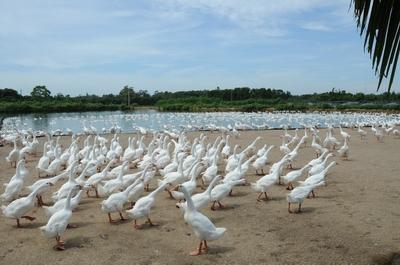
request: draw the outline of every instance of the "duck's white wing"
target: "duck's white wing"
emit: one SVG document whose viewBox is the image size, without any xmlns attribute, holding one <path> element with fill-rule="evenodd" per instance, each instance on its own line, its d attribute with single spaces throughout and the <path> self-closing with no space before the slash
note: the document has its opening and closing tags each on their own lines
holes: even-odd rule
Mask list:
<svg viewBox="0 0 400 265">
<path fill-rule="evenodd" d="M 137 201 L 133 209 L 133 211 L 147 211 L 152 205 L 154 201 L 154 200 L 149 198 L 143 197 Z"/>
<path fill-rule="evenodd" d="M 268 174 L 270 175 L 267 175 L 261 178 L 257 181 L 258 184 L 263 185 L 272 185 L 275 181 L 276 180 L 273 174 Z"/>
<path fill-rule="evenodd" d="M 208 235 L 214 232 L 215 232 L 216 228 L 214 225 L 206 216 L 199 212 L 195 212 L 191 217 L 188 221 L 188 222 L 192 227 L 196 234 L 200 237 L 206 235 Z"/>
<path fill-rule="evenodd" d="M 291 191 L 290 195 L 295 198 L 305 198 L 311 191 L 311 190 L 310 186 L 305 186 L 303 187 L 297 187 Z"/>
<path fill-rule="evenodd" d="M 55 236 L 52 234 L 60 234 L 65 231 L 66 228 L 69 222 L 70 217 L 72 216 L 72 212 L 68 211 L 61 210 L 53 214 L 50 218 L 48 222 L 45 227 L 40 228 L 44 231 L 47 232 L 49 236 Z"/>
</svg>

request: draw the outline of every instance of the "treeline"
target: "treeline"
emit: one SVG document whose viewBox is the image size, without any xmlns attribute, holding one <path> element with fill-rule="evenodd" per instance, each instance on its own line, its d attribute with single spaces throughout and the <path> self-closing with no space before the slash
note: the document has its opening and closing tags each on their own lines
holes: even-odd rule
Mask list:
<svg viewBox="0 0 400 265">
<path fill-rule="evenodd" d="M 157 91 L 151 95 L 145 90 L 136 90 L 132 87 L 126 86 L 117 94 L 89 95 L 72 96 L 60 93 L 52 95 L 50 90 L 45 86 L 35 86 L 29 96 L 19 94 L 17 90 L 9 88 L 0 89 L 0 113 L 22 113 L 45 112 L 97 111 L 106 110 L 131 110 L 138 106 L 155 106 L 162 111 L 185 111 L 228 110 L 251 111 L 274 110 L 298 110 L 302 111 L 313 110 L 324 110 L 335 109 L 339 110 L 356 109 L 400 110 L 400 93 L 367 94 L 359 93 L 354 94 L 341 90 L 332 89 L 330 92 L 299 95 L 293 95 L 289 92 L 278 89 L 241 87 L 232 89 L 223 89 L 168 92 L 161 92 Z"/>
</svg>

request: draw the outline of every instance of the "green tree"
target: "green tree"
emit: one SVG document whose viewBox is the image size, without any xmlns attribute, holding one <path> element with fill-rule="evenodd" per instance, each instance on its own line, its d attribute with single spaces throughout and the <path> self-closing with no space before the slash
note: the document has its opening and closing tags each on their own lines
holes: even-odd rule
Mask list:
<svg viewBox="0 0 400 265">
<path fill-rule="evenodd" d="M 370 55 L 375 73 L 379 78 L 377 90 L 378 90 L 384 77 L 390 76 L 388 87 L 388 91 L 390 91 L 395 75 L 398 59 L 400 52 L 400 1 L 396 0 L 351 0 L 351 2 L 354 6 L 354 15 L 356 19 L 357 26 L 360 30 L 360 34 L 364 36 L 364 47 Z"/>
<path fill-rule="evenodd" d="M 15 89 L 7 88 L 3 88 L 5 89 L 0 89 L 0 98 L 3 99 L 14 99 L 21 98 L 21 96 Z"/>
<path fill-rule="evenodd" d="M 32 97 L 38 99 L 44 99 L 52 97 L 51 96 L 51 92 L 45 87 L 47 86 L 35 86 L 32 91 L 31 94 Z"/>
<path fill-rule="evenodd" d="M 126 101 L 129 106 L 132 101 L 132 99 L 136 98 L 136 94 L 133 87 L 126 85 L 119 93 L 120 98 L 121 96 L 121 101 L 123 102 Z"/>
</svg>

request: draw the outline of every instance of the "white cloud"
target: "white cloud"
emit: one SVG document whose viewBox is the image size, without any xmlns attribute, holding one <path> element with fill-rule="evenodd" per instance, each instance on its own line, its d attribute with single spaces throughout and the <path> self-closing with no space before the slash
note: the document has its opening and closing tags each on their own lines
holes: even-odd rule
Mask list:
<svg viewBox="0 0 400 265">
<path fill-rule="evenodd" d="M 309 30 L 322 31 L 329 32 L 327 31 L 332 31 L 333 29 L 325 24 L 324 22 L 318 21 L 311 21 L 307 22 L 302 25 L 301 24 L 301 28 Z"/>
</svg>

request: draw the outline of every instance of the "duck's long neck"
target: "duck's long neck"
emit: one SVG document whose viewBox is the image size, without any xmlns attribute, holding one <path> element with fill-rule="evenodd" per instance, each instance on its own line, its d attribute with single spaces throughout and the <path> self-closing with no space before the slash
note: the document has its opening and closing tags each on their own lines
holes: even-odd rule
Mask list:
<svg viewBox="0 0 400 265">
<path fill-rule="evenodd" d="M 194 167 L 190 170 L 189 174 L 192 174 L 191 177 L 190 181 L 194 182 L 195 181 L 197 176 L 196 176 L 195 172 L 197 169 L 200 163 L 198 162 L 196 163 L 195 163 Z"/>
<path fill-rule="evenodd" d="M 257 138 L 251 143 L 250 147 L 254 147 L 259 140 L 259 138 Z"/>
<path fill-rule="evenodd" d="M 122 181 L 123 179 L 124 167 L 123 165 L 118 175 L 118 179 L 117 177 L 118 181 Z"/>
<path fill-rule="evenodd" d="M 16 175 L 19 175 L 21 170 L 23 169 L 23 165 L 24 166 L 22 161 L 20 161 L 17 166 L 16 173 Z"/>
<path fill-rule="evenodd" d="M 273 148 L 273 146 L 270 146 L 265 152 L 266 157 Z"/>
<path fill-rule="evenodd" d="M 179 160 L 178 169 L 178 173 L 182 174 L 183 172 L 183 160 L 181 160 L 180 162 Z"/>
<path fill-rule="evenodd" d="M 113 160 L 111 160 L 103 170 L 103 174 L 109 171 L 110 168 L 113 162 Z"/>
<path fill-rule="evenodd" d="M 327 161 L 330 157 L 331 156 L 326 156 L 322 163 L 323 164 L 325 165 Z"/>
<path fill-rule="evenodd" d="M 80 200 L 81 196 L 82 198 L 83 190 L 79 190 L 79 191 L 73 198 L 73 200 Z"/>
<path fill-rule="evenodd" d="M 205 193 L 210 195 L 211 193 L 211 191 L 214 186 L 218 180 L 220 178 L 217 176 L 215 177 L 213 177 L 215 178 L 211 181 L 206 190 Z"/>
<path fill-rule="evenodd" d="M 294 152 L 298 151 L 298 150 L 300 147 L 302 143 L 302 141 L 299 141 L 299 142 L 296 146 L 294 150 L 296 151 Z"/>
<path fill-rule="evenodd" d="M 139 178 L 140 179 L 137 179 L 121 193 L 125 194 L 124 195 L 124 196 L 128 196 L 131 190 L 138 184 L 139 184 L 139 182 L 143 181 L 143 180 Z"/>
<path fill-rule="evenodd" d="M 213 158 L 213 166 L 217 166 L 218 154 L 216 151 Z"/>
<path fill-rule="evenodd" d="M 159 192 L 163 190 L 167 184 L 168 183 L 163 183 L 165 184 L 160 185 L 158 188 L 151 192 L 148 196 L 153 197 Z"/>
<path fill-rule="evenodd" d="M 244 179 L 240 179 L 238 180 L 233 180 L 228 182 L 228 185 L 230 185 L 230 187 L 233 187 L 240 184 L 244 183 L 245 181 Z"/>
<path fill-rule="evenodd" d="M 191 212 L 195 212 L 196 210 L 195 206 L 194 205 L 193 201 L 190 195 L 184 186 L 183 188 L 182 186 L 181 191 L 183 192 L 185 199 L 187 203 L 188 208 L 186 209 L 189 210 Z"/>
<path fill-rule="evenodd" d="M 304 170 L 308 168 L 310 166 L 307 164 L 301 168 L 300 171 L 301 173 L 305 171 Z"/>
<path fill-rule="evenodd" d="M 312 145 L 316 144 L 316 137 L 313 133 L 313 135 L 312 138 L 313 136 Z"/>
<path fill-rule="evenodd" d="M 334 161 L 330 163 L 323 171 L 324 173 L 323 172 L 324 176 L 329 170 L 331 168 L 335 165 L 335 162 Z"/>
<path fill-rule="evenodd" d="M 75 189 L 71 189 L 69 192 L 67 197 L 66 200 L 65 204 L 64 209 L 69 210 L 71 210 L 71 200 L 74 190 Z"/>
<path fill-rule="evenodd" d="M 143 180 L 148 170 L 151 165 L 147 165 L 143 171 L 142 172 L 140 177 L 141 177 Z"/>
</svg>

